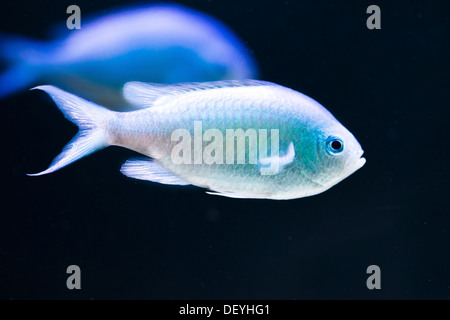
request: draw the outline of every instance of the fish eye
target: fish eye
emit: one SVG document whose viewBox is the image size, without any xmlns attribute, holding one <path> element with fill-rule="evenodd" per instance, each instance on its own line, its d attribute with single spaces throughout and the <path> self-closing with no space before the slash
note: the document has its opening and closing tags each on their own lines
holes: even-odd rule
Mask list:
<svg viewBox="0 0 450 320">
<path fill-rule="evenodd" d="M 327 145 L 326 143 L 327 151 L 330 153 L 336 155 L 341 153 L 344 149 L 344 145 L 343 140 L 337 137 L 331 136 L 327 139 Z"/>
</svg>

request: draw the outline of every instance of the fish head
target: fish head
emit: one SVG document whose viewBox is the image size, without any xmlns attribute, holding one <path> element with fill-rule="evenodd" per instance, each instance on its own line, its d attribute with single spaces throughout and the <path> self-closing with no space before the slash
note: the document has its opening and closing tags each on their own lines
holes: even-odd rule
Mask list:
<svg viewBox="0 0 450 320">
<path fill-rule="evenodd" d="M 230 31 L 220 27 L 221 33 L 210 37 L 203 47 L 201 49 L 197 48 L 198 51 L 203 62 L 203 66 L 208 72 L 210 77 L 210 81 L 223 80 L 257 79 L 259 76 L 259 68 L 255 59 L 252 53 L 246 46 L 243 41 Z"/>
<path fill-rule="evenodd" d="M 358 170 L 366 163 L 366 159 L 362 157 L 364 152 L 361 146 L 353 134 L 337 121 L 333 118 L 332 124 L 322 125 L 315 130 L 315 163 L 310 172 L 311 180 L 319 185 L 325 191 L 346 178 Z"/>
<path fill-rule="evenodd" d="M 229 43 L 217 41 L 218 43 L 205 51 L 201 57 L 201 61 L 203 61 L 202 66 L 208 74 L 210 80 L 228 80 L 251 79 L 257 78 L 259 74 L 258 68 L 253 58 L 245 51 L 230 45 Z"/>
<path fill-rule="evenodd" d="M 307 133 L 303 133 L 297 143 L 296 152 L 300 164 L 299 168 L 303 177 L 305 177 L 310 181 L 308 195 L 312 195 L 320 193 L 327 190 L 352 174 L 363 166 L 366 161 L 362 156 L 364 152 L 361 146 L 353 134 L 342 125 L 328 112 L 325 111 L 316 118 L 315 124 L 308 128 Z"/>
</svg>

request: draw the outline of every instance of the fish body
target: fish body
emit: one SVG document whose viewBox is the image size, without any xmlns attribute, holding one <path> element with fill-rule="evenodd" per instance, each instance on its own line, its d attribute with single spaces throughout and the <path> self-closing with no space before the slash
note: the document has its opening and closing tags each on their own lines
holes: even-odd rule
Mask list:
<svg viewBox="0 0 450 320">
<path fill-rule="evenodd" d="M 257 77 L 257 68 L 254 60 L 241 40 L 230 30 L 219 21 L 205 14 L 177 5 L 152 5 L 123 10 L 83 22 L 80 30 L 68 31 L 68 35 L 47 43 L 11 36 L 0 37 L 0 56 L 10 61 L 11 68 L 0 76 L 0 97 L 6 96 L 38 80 L 47 82 L 83 96 L 98 103 L 114 107 L 125 103 L 121 95 L 121 89 L 127 81 L 137 81 L 161 83 L 172 83 L 192 81 L 208 81 L 253 78 Z"/>
<path fill-rule="evenodd" d="M 332 114 L 314 100 L 296 91 L 268 82 L 249 80 L 200 83 L 185 83 L 172 85 L 148 84 L 137 82 L 126 83 L 123 96 L 132 104 L 140 106 L 140 110 L 129 112 L 113 112 L 51 86 L 37 87 L 50 94 L 66 116 L 80 126 L 80 133 L 53 162 L 50 168 L 38 175 L 53 172 L 83 156 L 108 145 L 118 145 L 138 152 L 150 158 L 127 161 L 121 169 L 124 174 L 134 178 L 169 184 L 187 185 L 191 184 L 209 189 L 216 194 L 238 198 L 294 199 L 314 195 L 325 191 L 363 166 L 365 161 L 361 147 L 352 134 L 336 120 Z M 240 129 L 244 134 L 244 143 L 240 145 L 236 134 Z M 244 149 L 239 159 L 239 150 Z M 79 144 L 79 139 L 87 141 Z"/>
</svg>

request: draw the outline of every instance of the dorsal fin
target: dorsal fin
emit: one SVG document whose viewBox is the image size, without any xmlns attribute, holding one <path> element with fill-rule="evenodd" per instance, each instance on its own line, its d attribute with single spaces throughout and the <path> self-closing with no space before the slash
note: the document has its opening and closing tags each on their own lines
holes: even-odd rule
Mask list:
<svg viewBox="0 0 450 320">
<path fill-rule="evenodd" d="M 190 82 L 174 84 L 162 84 L 152 83 L 134 82 L 136 81 L 125 83 L 123 90 L 123 94 L 126 100 L 136 106 L 143 108 L 151 107 L 159 100 L 164 97 L 169 97 L 189 92 L 196 91 L 216 89 L 220 88 L 239 87 L 264 86 L 279 86 L 270 82 L 255 80 L 224 80 L 226 81 L 202 82 Z"/>
</svg>

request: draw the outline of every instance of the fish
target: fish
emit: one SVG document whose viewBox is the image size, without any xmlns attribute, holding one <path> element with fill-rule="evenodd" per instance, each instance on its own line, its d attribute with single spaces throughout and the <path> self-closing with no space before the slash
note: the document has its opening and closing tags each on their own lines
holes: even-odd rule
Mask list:
<svg viewBox="0 0 450 320">
<path fill-rule="evenodd" d="M 133 81 L 164 83 L 193 82 L 254 78 L 258 78 L 258 66 L 250 51 L 239 37 L 219 20 L 201 12 L 177 4 L 155 4 L 118 10 L 106 15 L 83 19 L 80 30 L 67 30 L 66 26 L 60 26 L 58 30 L 66 30 L 66 34 L 48 42 L 7 34 L 0 35 L 0 59 L 4 60 L 9 67 L 0 76 L 0 99 L 36 83 L 48 83 L 84 97 L 99 104 L 118 110 L 127 104 L 122 95 L 122 88 L 126 82 Z"/>
<path fill-rule="evenodd" d="M 47 169 L 31 176 L 37 176 L 52 173 L 89 154 L 111 145 L 123 147 L 140 153 L 145 157 L 129 159 L 121 168 L 122 173 L 131 178 L 178 186 L 192 185 L 208 189 L 207 193 L 234 198 L 287 200 L 315 195 L 327 190 L 359 169 L 365 164 L 364 152 L 355 137 L 323 106 L 311 98 L 299 92 L 274 83 L 257 80 L 230 80 L 201 83 L 158 84 L 153 83 L 129 82 L 123 87 L 123 95 L 130 103 L 140 106 L 139 110 L 124 112 L 116 112 L 50 85 L 39 86 L 35 88 L 47 92 L 67 118 L 79 126 L 79 132 L 55 159 Z"/>
</svg>

